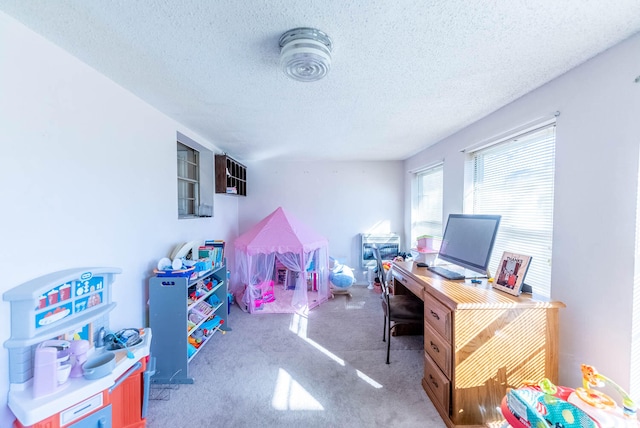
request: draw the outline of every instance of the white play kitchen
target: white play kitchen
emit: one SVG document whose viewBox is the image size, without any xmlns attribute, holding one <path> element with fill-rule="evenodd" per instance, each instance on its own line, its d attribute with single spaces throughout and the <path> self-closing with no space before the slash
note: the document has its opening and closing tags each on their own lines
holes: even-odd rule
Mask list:
<svg viewBox="0 0 640 428">
<path fill-rule="evenodd" d="M 109 314 L 116 305 L 111 299 L 111 289 L 115 276 L 122 270 L 111 267 L 70 268 L 31 280 L 5 292 L 2 298 L 11 305 L 11 337 L 3 344 L 9 353 L 10 390 L 8 396 L 8 406 L 16 417 L 13 428 L 91 428 L 139 428 L 145 426 L 149 384 L 155 362 L 150 357 L 151 332 L 149 328 L 128 328 L 113 333 L 109 328 Z"/>
</svg>

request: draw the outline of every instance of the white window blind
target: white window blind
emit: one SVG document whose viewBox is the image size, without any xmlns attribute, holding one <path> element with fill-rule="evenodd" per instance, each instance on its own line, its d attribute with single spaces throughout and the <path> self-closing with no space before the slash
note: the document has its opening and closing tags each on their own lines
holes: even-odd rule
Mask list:
<svg viewBox="0 0 640 428">
<path fill-rule="evenodd" d="M 474 214 L 500 214 L 502 217 L 490 264 L 490 272 L 494 274 L 503 251 L 532 256 L 532 261 L 524 282 L 533 287 L 535 293 L 545 296 L 550 296 L 551 260 L 553 221 L 554 173 L 555 165 L 555 123 L 517 135 L 483 149 L 471 153 L 467 167 L 472 176 L 473 189 L 472 196 L 472 209 Z"/>
<path fill-rule="evenodd" d="M 412 242 L 416 242 L 418 236 L 425 235 L 442 236 L 443 198 L 443 163 L 434 166 L 419 172 L 415 173 L 414 202 L 411 218 L 412 218 L 411 236 Z"/>
</svg>

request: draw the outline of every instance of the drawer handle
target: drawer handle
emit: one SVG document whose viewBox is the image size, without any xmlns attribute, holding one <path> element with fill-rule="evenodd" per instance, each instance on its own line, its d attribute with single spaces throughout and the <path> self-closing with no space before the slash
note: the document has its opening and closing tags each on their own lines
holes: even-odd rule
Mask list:
<svg viewBox="0 0 640 428">
<path fill-rule="evenodd" d="M 439 353 L 439 349 L 436 344 L 434 344 L 431 340 L 430 342 L 431 347 L 435 352 Z"/>
<path fill-rule="evenodd" d="M 405 283 L 407 283 L 407 280 L 405 278 L 401 278 L 401 281 Z"/>
<path fill-rule="evenodd" d="M 440 318 L 437 313 L 436 313 L 432 310 L 430 310 L 432 317 L 436 319 L 436 320 L 440 320 Z"/>
<path fill-rule="evenodd" d="M 429 378 L 430 380 L 433 385 L 437 388 L 439 387 L 438 383 L 436 381 L 430 373 Z"/>
</svg>

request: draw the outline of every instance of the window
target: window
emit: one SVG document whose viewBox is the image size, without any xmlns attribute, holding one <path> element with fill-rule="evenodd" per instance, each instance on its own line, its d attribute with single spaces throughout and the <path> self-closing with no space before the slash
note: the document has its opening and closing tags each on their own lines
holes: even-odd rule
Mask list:
<svg viewBox="0 0 640 428">
<path fill-rule="evenodd" d="M 490 272 L 495 273 L 503 250 L 532 256 L 532 261 L 524 282 L 533 287 L 535 292 L 548 297 L 550 292 L 555 156 L 555 120 L 498 141 L 471 153 L 467 165 L 467 171 L 472 185 L 471 200 L 465 201 L 465 209 L 477 214 L 500 214 L 502 217 L 490 264 Z"/>
<path fill-rule="evenodd" d="M 177 151 L 177 177 L 178 199 L 178 218 L 212 217 L 213 209 L 213 152 L 205 148 L 182 134 L 178 132 Z"/>
<path fill-rule="evenodd" d="M 415 173 L 415 184 L 413 210 L 411 216 L 411 238 L 412 242 L 416 242 L 419 236 L 423 235 L 442 236 L 443 200 L 443 163 L 439 164 Z"/>
<path fill-rule="evenodd" d="M 199 194 L 199 156 L 197 151 L 178 142 L 177 147 L 178 193 L 178 206 L 179 218 L 188 217 L 196 215 L 199 202 L 198 196 Z"/>
</svg>

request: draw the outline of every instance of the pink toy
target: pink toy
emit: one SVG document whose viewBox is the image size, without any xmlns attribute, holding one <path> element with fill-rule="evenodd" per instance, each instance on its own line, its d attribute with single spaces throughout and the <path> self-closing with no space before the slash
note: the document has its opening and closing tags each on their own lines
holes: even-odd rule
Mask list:
<svg viewBox="0 0 640 428">
<path fill-rule="evenodd" d="M 274 280 L 265 281 L 255 286 L 255 290 L 259 291 L 261 293 L 260 297 L 254 298 L 254 304 L 256 309 L 260 308 L 263 304 L 272 302 L 275 300 L 274 287 Z"/>
</svg>

